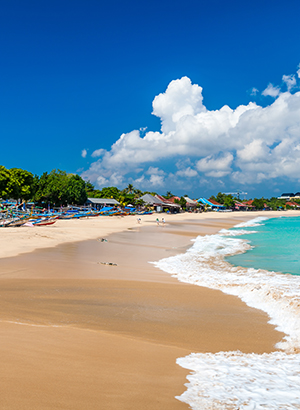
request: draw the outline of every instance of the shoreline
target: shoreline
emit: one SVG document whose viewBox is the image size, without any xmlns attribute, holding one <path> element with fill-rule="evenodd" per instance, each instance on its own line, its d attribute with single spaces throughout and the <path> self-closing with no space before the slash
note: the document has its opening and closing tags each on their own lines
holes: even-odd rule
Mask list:
<svg viewBox="0 0 300 410">
<path fill-rule="evenodd" d="M 279 212 L 256 213 L 188 214 L 188 218 L 166 215 L 166 226 L 155 227 L 155 214 L 146 217 L 139 226 L 135 217 L 117 229 L 107 237 L 107 227 L 87 229 L 94 239 L 73 242 L 68 240 L 71 236 L 79 238 L 79 232 L 55 238 L 66 241 L 58 245 L 1 259 L 0 296 L 3 303 L 0 309 L 0 336 L 2 340 L 3 366 L 9 377 L 5 382 L 4 401 L 8 410 L 18 407 L 22 399 L 24 409 L 39 407 L 53 409 L 62 408 L 82 409 L 84 399 L 90 409 L 99 409 L 99 399 L 106 409 L 139 409 L 142 402 L 145 409 L 188 409 L 187 405 L 175 399 L 185 390 L 184 385 L 188 371 L 176 365 L 176 359 L 194 352 L 217 352 L 221 350 L 239 350 L 259 353 L 275 351 L 274 344 L 283 338 L 268 321 L 268 315 L 247 306 L 236 297 L 224 294 L 220 291 L 183 283 L 156 268 L 148 262 L 185 252 L 191 245 L 190 239 L 202 234 L 211 234 L 258 216 L 283 216 Z M 16 368 L 26 377 L 26 382 L 15 378 Z M 116 267 L 99 264 L 105 257 L 107 261 L 116 262 Z M 51 389 L 57 389 L 61 392 L 56 399 L 49 396 Z M 44 375 L 35 367 L 32 363 L 40 363 L 44 370 Z M 108 242 L 97 241 L 105 236 Z M 58 384 L 58 379 L 64 387 L 65 393 Z M 93 375 L 92 385 L 86 383 Z M 283 215 L 290 216 L 297 214 L 293 212 Z M 70 229 L 76 230 L 80 223 Z M 25 251 L 15 248 L 15 252 Z M 12 394 L 17 387 L 18 393 Z M 32 395 L 33 388 L 37 396 Z"/>
<path fill-rule="evenodd" d="M 136 228 L 147 225 L 155 226 L 157 217 L 165 217 L 167 221 L 176 224 L 206 221 L 211 221 L 212 230 L 209 229 L 209 224 L 206 224 L 206 234 L 216 233 L 218 231 L 214 226 L 218 220 L 237 220 L 241 219 L 241 222 L 253 219 L 260 216 L 264 216 L 268 218 L 277 217 L 300 216 L 300 212 L 293 210 L 283 212 L 274 211 L 238 212 L 213 212 L 199 213 L 159 214 L 145 215 L 141 217 L 141 225 L 137 224 L 137 215 L 119 216 L 101 216 L 89 218 L 70 220 L 58 220 L 53 226 L 27 227 L 10 227 L 1 228 L 0 243 L 0 259 L 19 255 L 25 253 L 32 252 L 38 249 L 50 248 L 62 244 L 83 241 L 105 237 L 111 234 Z M 194 230 L 191 234 L 199 235 Z"/>
</svg>

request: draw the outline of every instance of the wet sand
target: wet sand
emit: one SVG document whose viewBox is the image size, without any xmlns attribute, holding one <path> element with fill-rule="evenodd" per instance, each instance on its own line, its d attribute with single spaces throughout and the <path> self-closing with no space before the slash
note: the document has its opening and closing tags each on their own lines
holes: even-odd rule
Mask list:
<svg viewBox="0 0 300 410">
<path fill-rule="evenodd" d="M 174 399 L 185 390 L 184 384 L 187 371 L 176 365 L 176 358 L 195 352 L 215 352 L 223 350 L 237 350 L 260 353 L 274 351 L 274 345 L 283 337 L 270 325 L 266 314 L 248 307 L 237 298 L 213 290 L 181 283 L 148 263 L 185 251 L 192 244 L 189 240 L 199 234 L 212 234 L 224 227 L 230 227 L 242 220 L 251 219 L 254 215 L 238 215 L 234 217 L 192 219 L 176 221 L 157 227 L 145 219 L 141 225 L 130 226 L 124 231 L 105 237 L 107 241 L 101 241 L 102 235 L 89 241 L 65 243 L 55 247 L 42 249 L 10 258 L 1 258 L 0 279 L 0 350 L 2 367 L 0 389 L 1 409 L 131 409 L 188 409 L 187 405 Z M 103 265 L 107 262 L 117 265 Z"/>
</svg>

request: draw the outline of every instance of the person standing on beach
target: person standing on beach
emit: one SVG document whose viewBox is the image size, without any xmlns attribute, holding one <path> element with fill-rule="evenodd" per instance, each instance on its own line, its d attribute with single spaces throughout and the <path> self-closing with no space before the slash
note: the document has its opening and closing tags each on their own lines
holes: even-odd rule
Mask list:
<svg viewBox="0 0 300 410">
<path fill-rule="evenodd" d="M 159 218 L 156 218 L 156 221 L 158 227 L 159 225 Z"/>
<path fill-rule="evenodd" d="M 164 227 L 165 224 L 165 220 L 166 219 L 162 218 L 162 223 Z"/>
</svg>

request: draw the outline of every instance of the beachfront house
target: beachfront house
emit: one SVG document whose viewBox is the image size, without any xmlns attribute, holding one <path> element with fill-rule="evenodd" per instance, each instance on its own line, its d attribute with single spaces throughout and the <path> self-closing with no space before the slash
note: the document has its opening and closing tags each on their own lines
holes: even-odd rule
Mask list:
<svg viewBox="0 0 300 410">
<path fill-rule="evenodd" d="M 177 213 L 180 212 L 181 206 L 177 203 L 176 203 L 169 199 L 167 199 L 160 195 L 156 194 L 155 197 L 159 199 L 159 200 L 163 202 L 163 208 L 168 209 L 173 213 Z"/>
<path fill-rule="evenodd" d="M 150 194 L 144 194 L 143 196 L 138 199 L 141 200 L 147 205 L 153 207 L 156 212 L 161 212 L 163 209 L 163 203 L 161 200 Z"/>
<path fill-rule="evenodd" d="M 294 193 L 284 193 L 279 197 L 276 199 L 281 199 L 290 200 L 291 198 L 295 198 L 295 197 Z M 298 193 L 297 193 L 298 195 L 300 194 Z"/>
<path fill-rule="evenodd" d="M 186 196 L 184 196 L 184 198 L 186 202 L 186 210 L 189 211 L 195 211 L 199 205 L 197 201 L 190 198 Z"/>
<path fill-rule="evenodd" d="M 156 212 L 161 212 L 166 209 L 170 210 L 170 212 L 175 213 L 180 211 L 180 205 L 176 204 L 173 203 L 158 195 L 154 196 L 150 194 L 146 194 L 139 198 L 139 199 L 143 201 L 146 205 L 153 207 Z"/>
<path fill-rule="evenodd" d="M 211 200 L 208 200 L 204 198 L 199 198 L 198 201 L 198 203 L 202 204 L 207 207 L 211 209 L 211 210 L 218 211 L 223 211 L 227 208 L 223 205 L 222 205 L 215 201 L 210 199 Z"/>
<path fill-rule="evenodd" d="M 89 206 L 93 207 L 93 208 L 98 210 L 106 206 L 119 206 L 120 204 L 118 201 L 112 198 L 88 198 L 86 202 L 86 205 Z"/>
<path fill-rule="evenodd" d="M 238 211 L 251 211 L 255 210 L 255 207 L 252 205 L 253 201 L 254 200 L 247 200 L 249 201 L 238 202 L 240 201 L 235 201 L 235 210 Z"/>
<path fill-rule="evenodd" d="M 297 209 L 299 209 L 300 207 L 300 205 L 297 203 L 293 201 L 287 201 L 286 204 L 287 205 L 292 208 Z"/>
</svg>

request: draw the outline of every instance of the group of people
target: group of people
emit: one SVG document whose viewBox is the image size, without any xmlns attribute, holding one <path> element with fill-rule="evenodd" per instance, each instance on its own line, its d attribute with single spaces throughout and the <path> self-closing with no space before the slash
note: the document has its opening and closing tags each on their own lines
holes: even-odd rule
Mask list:
<svg viewBox="0 0 300 410">
<path fill-rule="evenodd" d="M 162 218 L 160 223 L 159 218 L 156 219 L 157 226 L 159 226 L 161 222 L 162 225 L 165 225 L 165 220 L 166 219 Z"/>
<path fill-rule="evenodd" d="M 163 217 L 160 222 L 159 218 L 156 219 L 156 223 L 158 227 L 161 223 L 164 227 L 165 223 L 165 218 Z M 137 218 L 137 223 L 140 224 L 141 222 L 141 218 L 139 218 L 141 217 Z"/>
</svg>

